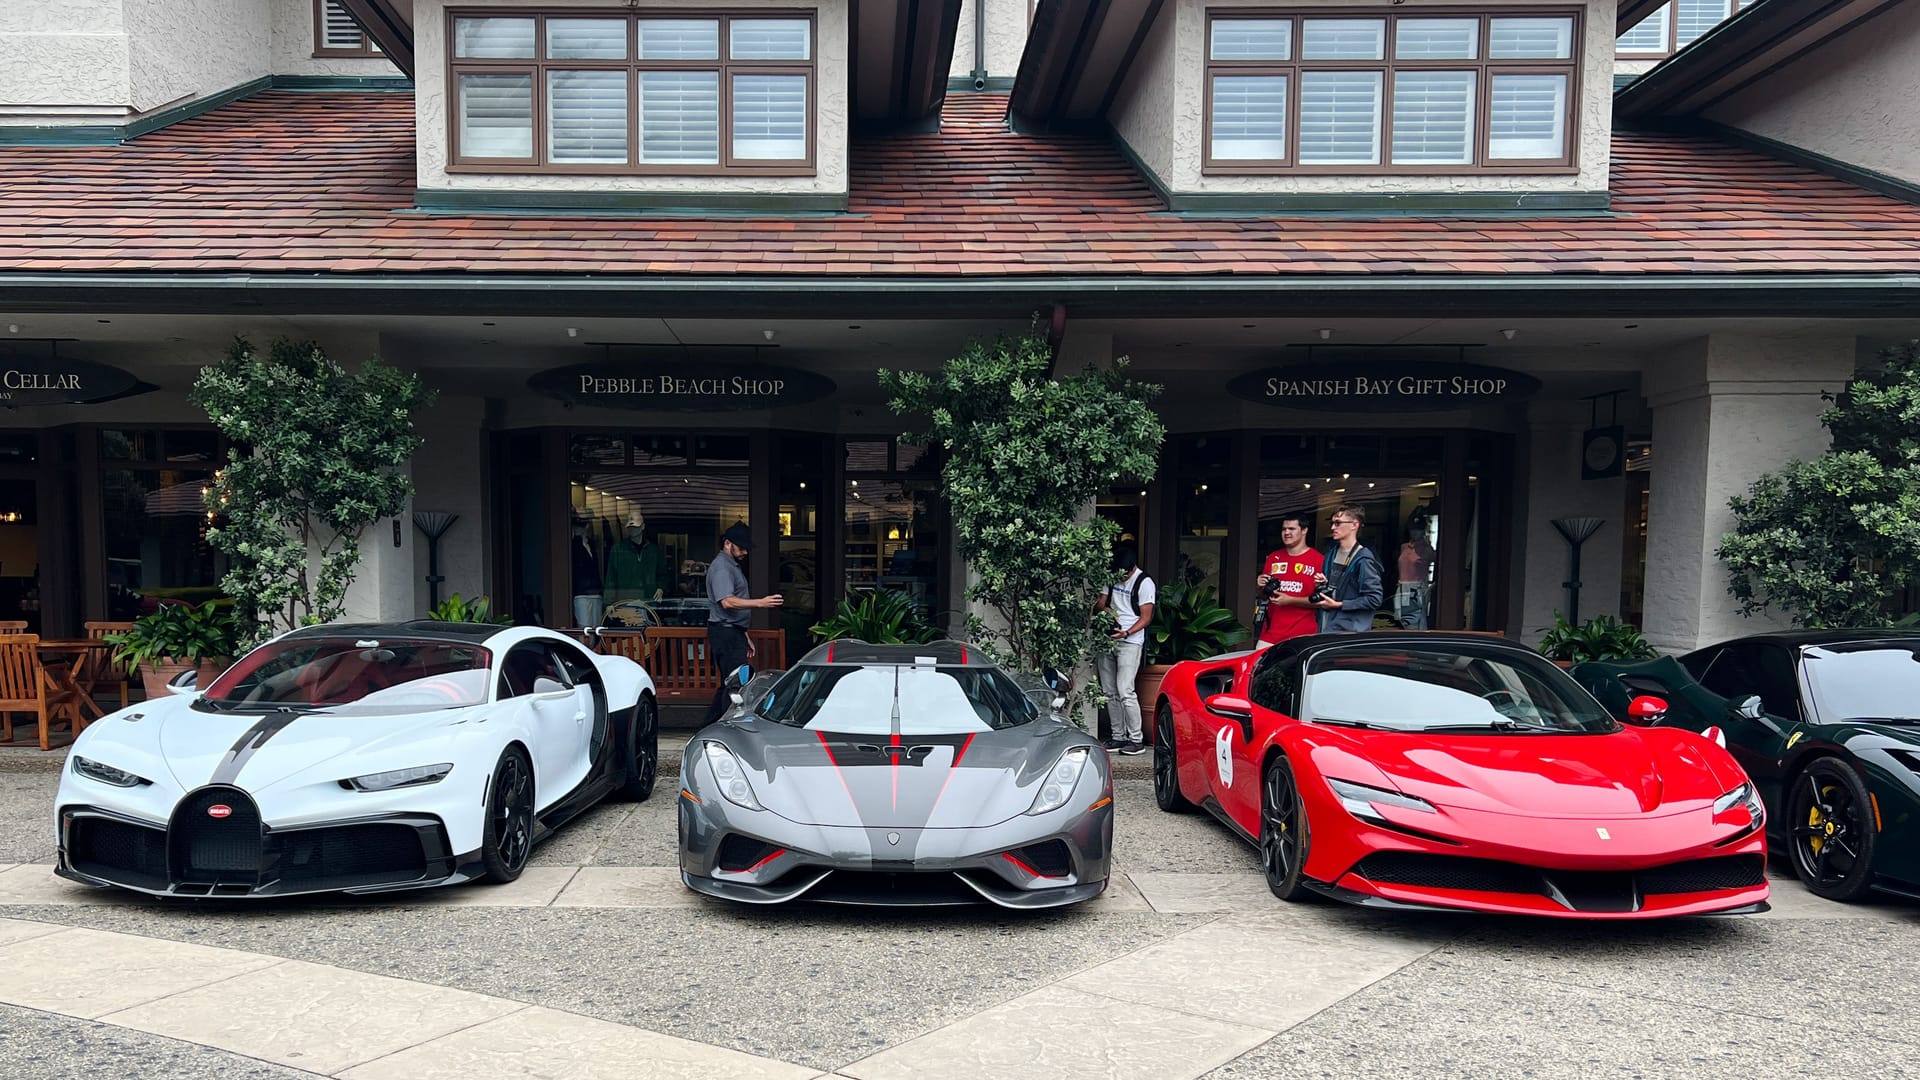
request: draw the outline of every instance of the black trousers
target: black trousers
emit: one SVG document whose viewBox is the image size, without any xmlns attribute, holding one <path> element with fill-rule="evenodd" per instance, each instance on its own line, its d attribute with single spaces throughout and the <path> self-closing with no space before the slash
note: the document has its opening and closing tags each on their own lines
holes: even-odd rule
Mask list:
<svg viewBox="0 0 1920 1080">
<path fill-rule="evenodd" d="M 745 628 L 716 623 L 707 623 L 708 654 L 721 681 L 709 708 L 704 723 L 711 723 L 725 714 L 732 704 L 726 680 L 739 666 L 747 662 L 748 638 Z"/>
</svg>

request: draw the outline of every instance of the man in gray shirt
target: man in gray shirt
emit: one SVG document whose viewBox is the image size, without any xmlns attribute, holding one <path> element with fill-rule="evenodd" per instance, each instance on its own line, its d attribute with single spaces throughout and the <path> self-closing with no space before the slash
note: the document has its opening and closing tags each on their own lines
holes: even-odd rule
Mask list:
<svg viewBox="0 0 1920 1080">
<path fill-rule="evenodd" d="M 704 722 L 711 723 L 724 715 L 731 702 L 725 680 L 729 674 L 752 658 L 754 651 L 747 633 L 751 618 L 750 609 L 781 607 L 784 598 L 777 593 L 758 599 L 750 599 L 747 579 L 741 564 L 751 549 L 751 532 L 745 524 L 736 523 L 723 532 L 720 550 L 709 563 L 706 582 L 708 607 L 707 631 L 709 655 L 721 680 Z"/>
</svg>

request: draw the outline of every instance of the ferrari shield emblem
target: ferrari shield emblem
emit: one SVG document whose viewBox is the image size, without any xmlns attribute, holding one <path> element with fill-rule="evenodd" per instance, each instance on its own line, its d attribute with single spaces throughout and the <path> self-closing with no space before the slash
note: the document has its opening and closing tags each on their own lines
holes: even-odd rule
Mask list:
<svg viewBox="0 0 1920 1080">
<path fill-rule="evenodd" d="M 890 845 L 897 845 L 900 840 L 900 834 L 897 832 L 889 832 L 886 837 Z"/>
<path fill-rule="evenodd" d="M 1600 840 L 1606 841 L 1611 839 L 1608 829 L 1601 827 L 1596 827 L 1596 832 Z"/>
</svg>

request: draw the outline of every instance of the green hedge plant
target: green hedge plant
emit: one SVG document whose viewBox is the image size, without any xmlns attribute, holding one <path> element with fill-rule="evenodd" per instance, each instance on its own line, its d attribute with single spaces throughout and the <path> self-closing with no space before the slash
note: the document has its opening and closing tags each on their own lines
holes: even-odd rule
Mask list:
<svg viewBox="0 0 1920 1080">
<path fill-rule="evenodd" d="M 1175 584 L 1159 591 L 1148 633 L 1147 663 L 1171 664 L 1186 660 L 1204 659 L 1230 651 L 1250 638 L 1250 632 L 1238 622 L 1233 611 L 1218 603 L 1216 590 L 1212 586 L 1194 587 Z"/>
<path fill-rule="evenodd" d="M 1540 642 L 1539 651 L 1550 659 L 1576 664 L 1591 661 L 1612 661 L 1650 659 L 1656 656 L 1655 650 L 1637 628 L 1611 615 L 1597 615 L 1576 626 L 1568 622 L 1563 613 L 1556 613 L 1554 626 L 1547 631 Z"/>
<path fill-rule="evenodd" d="M 468 600 L 463 598 L 461 594 L 456 592 L 432 608 L 429 613 L 429 618 L 437 621 L 465 623 L 483 623 L 508 626 L 511 622 L 510 617 L 494 615 L 491 611 L 490 599 L 484 595 Z"/>
<path fill-rule="evenodd" d="M 141 666 L 153 666 L 165 662 L 198 663 L 202 661 L 232 658 L 242 648 L 240 629 L 231 606 L 217 601 L 208 601 L 200 605 L 164 604 L 155 611 L 134 619 L 131 630 L 106 635 L 105 640 L 114 646 L 113 660 L 131 673 L 137 673 Z"/>
<path fill-rule="evenodd" d="M 810 628 L 816 642 L 845 639 L 856 639 L 875 644 L 918 644 L 936 640 L 941 634 L 928 622 L 910 595 L 896 590 L 877 589 L 843 598 L 832 615 Z"/>
</svg>

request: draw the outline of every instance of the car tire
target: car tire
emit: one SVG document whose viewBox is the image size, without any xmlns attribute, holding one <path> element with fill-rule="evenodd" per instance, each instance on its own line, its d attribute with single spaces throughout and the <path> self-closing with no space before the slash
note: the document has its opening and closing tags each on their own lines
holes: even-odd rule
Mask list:
<svg viewBox="0 0 1920 1080">
<path fill-rule="evenodd" d="M 534 777 L 531 764 L 524 751 L 513 745 L 503 752 L 494 770 L 487 805 L 487 816 L 483 833 L 482 854 L 486 881 L 500 885 L 516 880 L 524 870 L 530 856 L 534 832 Z"/>
<path fill-rule="evenodd" d="M 1293 902 L 1309 899 L 1310 894 L 1304 883 L 1303 871 L 1310 845 L 1311 833 L 1306 811 L 1300 797 L 1294 774 L 1284 755 L 1275 755 L 1263 771 L 1259 844 L 1264 874 L 1270 889 L 1278 899 Z"/>
<path fill-rule="evenodd" d="M 1840 758 L 1824 757 L 1813 760 L 1790 784 L 1785 798 L 1790 857 L 1795 874 L 1812 893 L 1833 901 L 1854 902 L 1868 896 L 1874 881 L 1873 861 L 1877 839 L 1870 793 L 1856 772 Z"/>
<path fill-rule="evenodd" d="M 1155 802 L 1162 811 L 1170 813 L 1185 813 L 1193 809 L 1193 804 L 1182 795 L 1179 788 L 1177 751 L 1171 705 L 1163 699 L 1157 706 L 1155 714 L 1153 756 L 1153 774 Z"/>
<path fill-rule="evenodd" d="M 637 705 L 627 735 L 625 778 L 619 790 L 620 797 L 632 801 L 644 801 L 649 798 L 656 782 L 659 758 L 659 732 L 658 709 L 654 699 L 649 695 L 643 695 Z"/>
</svg>

